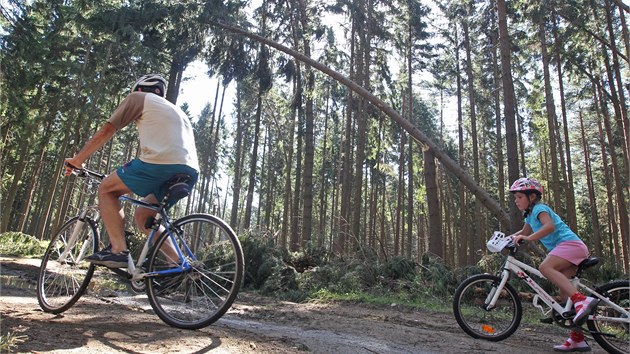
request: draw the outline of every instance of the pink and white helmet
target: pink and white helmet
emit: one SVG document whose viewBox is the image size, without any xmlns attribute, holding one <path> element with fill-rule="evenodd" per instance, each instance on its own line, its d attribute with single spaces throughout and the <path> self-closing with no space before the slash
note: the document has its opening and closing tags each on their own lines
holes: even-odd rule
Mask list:
<svg viewBox="0 0 630 354">
<path fill-rule="evenodd" d="M 539 194 L 537 195 L 542 195 L 543 191 L 543 187 L 539 182 L 532 178 L 522 177 L 524 178 L 520 178 L 513 183 L 509 190 L 510 193 L 518 192 L 529 193 L 533 192 Z"/>
</svg>

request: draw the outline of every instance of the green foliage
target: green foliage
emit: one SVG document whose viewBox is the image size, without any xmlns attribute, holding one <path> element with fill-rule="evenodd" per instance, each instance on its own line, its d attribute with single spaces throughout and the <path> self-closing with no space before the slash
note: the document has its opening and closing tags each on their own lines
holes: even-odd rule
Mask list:
<svg viewBox="0 0 630 354">
<path fill-rule="evenodd" d="M 481 273 L 488 273 L 493 274 L 497 272 L 505 261 L 505 257 L 499 253 L 490 253 L 484 255 L 479 261 L 474 269 L 479 271 L 473 271 L 470 275 Z"/>
<path fill-rule="evenodd" d="M 282 256 L 282 252 L 279 248 L 275 247 L 272 240 L 267 238 L 255 236 L 252 234 L 248 234 L 240 238 L 245 260 L 245 273 L 244 286 L 253 288 L 260 289 L 271 275 L 281 262 Z"/>
<path fill-rule="evenodd" d="M 395 279 L 409 279 L 413 277 L 415 264 L 401 256 L 397 256 L 383 265 L 382 268 L 382 275 L 388 278 Z"/>
<path fill-rule="evenodd" d="M 585 273 L 584 271 L 583 277 L 592 281 L 598 284 L 602 284 L 611 281 L 630 278 L 630 274 L 625 274 L 617 267 L 609 261 L 601 260 L 599 265 L 589 269 Z"/>
<path fill-rule="evenodd" d="M 305 250 L 298 252 L 293 252 L 287 255 L 287 262 L 293 266 L 298 272 L 302 272 L 310 268 L 315 267 L 325 262 L 326 258 L 326 251 L 324 248 L 320 248 L 309 246 Z"/>
<path fill-rule="evenodd" d="M 262 293 L 268 295 L 280 292 L 285 292 L 295 290 L 297 290 L 296 272 L 294 268 L 275 258 L 271 258 L 271 262 L 265 262 L 269 276 L 267 276 L 264 283 L 261 288 Z"/>
<path fill-rule="evenodd" d="M 259 289 L 261 293 L 293 301 L 319 300 L 342 295 L 345 299 L 360 298 L 370 302 L 424 303 L 429 299 L 442 299 L 452 293 L 457 283 L 454 272 L 437 257 L 426 254 L 420 264 L 408 260 L 403 257 L 394 257 L 386 262 L 380 262 L 373 256 L 367 255 L 363 258 L 335 259 L 328 259 L 321 250 L 311 248 L 304 252 L 294 253 L 280 252 L 272 242 L 250 236 L 241 239 L 246 259 L 246 285 L 253 289 Z"/>
<path fill-rule="evenodd" d="M 430 253 L 425 253 L 422 258 L 421 270 L 417 281 L 426 294 L 441 298 L 446 296 L 452 294 L 453 290 L 458 284 L 452 270 L 446 265 L 442 259 Z"/>
<path fill-rule="evenodd" d="M 47 242 L 41 241 L 30 235 L 19 232 L 8 232 L 0 234 L 0 254 L 10 255 L 24 257 L 41 257 L 46 252 Z"/>
</svg>

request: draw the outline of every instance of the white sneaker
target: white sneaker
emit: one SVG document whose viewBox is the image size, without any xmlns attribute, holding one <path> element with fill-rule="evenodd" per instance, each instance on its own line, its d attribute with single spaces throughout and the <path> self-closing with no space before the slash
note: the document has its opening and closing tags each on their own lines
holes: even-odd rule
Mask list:
<svg viewBox="0 0 630 354">
<path fill-rule="evenodd" d="M 578 325 L 582 325 L 597 306 L 599 303 L 599 299 L 594 298 L 590 297 L 585 298 L 587 299 L 575 303 L 574 305 L 576 314 L 573 319 L 574 324 Z"/>
<path fill-rule="evenodd" d="M 553 347 L 554 351 L 563 352 L 586 352 L 591 351 L 591 349 L 587 342 L 583 340 L 583 341 L 579 342 L 575 342 L 570 338 L 569 338 L 563 343 L 565 344 L 557 345 Z"/>
</svg>

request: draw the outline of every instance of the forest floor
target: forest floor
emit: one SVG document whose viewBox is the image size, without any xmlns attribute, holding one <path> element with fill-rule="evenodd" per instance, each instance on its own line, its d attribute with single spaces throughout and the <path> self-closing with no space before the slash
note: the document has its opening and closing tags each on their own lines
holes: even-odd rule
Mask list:
<svg viewBox="0 0 630 354">
<path fill-rule="evenodd" d="M 58 316 L 41 311 L 37 302 L 35 288 L 39 260 L 0 257 L 0 335 L 15 338 L 12 352 L 23 353 L 294 353 L 452 353 L 552 353 L 552 345 L 561 343 L 567 334 L 566 330 L 553 325 L 535 324 L 522 324 L 515 334 L 502 342 L 489 342 L 468 337 L 459 327 L 451 312 L 411 309 L 399 305 L 381 306 L 343 302 L 325 303 L 296 303 L 281 301 L 248 292 L 241 292 L 231 310 L 217 322 L 201 330 L 182 330 L 165 325 L 153 312 L 144 295 L 134 295 L 125 292 L 100 296 L 88 291 L 71 309 Z M 591 341 L 594 353 L 605 353 L 599 346 Z"/>
</svg>

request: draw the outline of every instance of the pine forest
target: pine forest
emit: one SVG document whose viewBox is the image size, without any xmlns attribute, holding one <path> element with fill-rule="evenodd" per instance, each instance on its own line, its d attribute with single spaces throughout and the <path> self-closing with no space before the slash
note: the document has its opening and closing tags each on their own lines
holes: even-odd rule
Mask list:
<svg viewBox="0 0 630 354">
<path fill-rule="evenodd" d="M 398 256 L 415 263 L 428 253 L 455 268 L 475 265 L 487 252 L 485 243 L 495 229 L 513 233 L 523 226 L 523 218 L 508 190 L 513 181 L 524 176 L 540 180 L 544 188 L 543 200 L 584 240 L 591 252 L 620 272 L 629 273 L 630 233 L 629 213 L 630 125 L 628 114 L 630 87 L 630 8 L 625 0 L 514 1 L 498 0 L 252 0 L 2 0 L 0 10 L 0 141 L 1 213 L 0 232 L 21 232 L 45 241 L 86 197 L 77 178 L 62 176 L 64 158 L 71 157 L 102 126 L 141 74 L 160 73 L 169 81 L 166 98 L 188 112 L 195 129 L 201 176 L 190 196 L 175 206 L 176 213 L 203 212 L 220 216 L 241 235 L 262 239 L 291 253 L 317 248 L 331 257 L 348 258 L 369 256 L 381 262 Z M 89 169 L 107 173 L 138 155 L 138 136 L 133 126 L 123 129 L 86 163 Z M 178 99 L 194 62 L 213 83 L 201 91 L 206 103 L 200 114 L 191 114 L 187 103 Z"/>
</svg>

